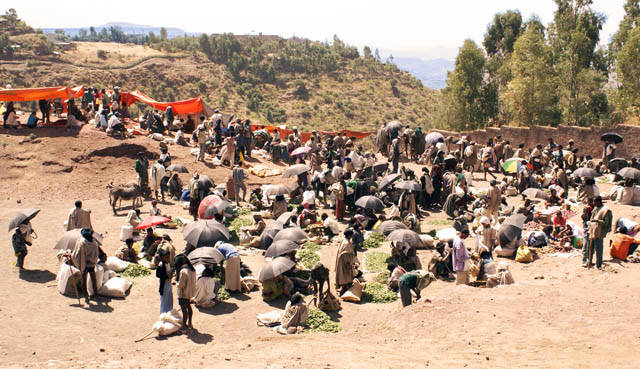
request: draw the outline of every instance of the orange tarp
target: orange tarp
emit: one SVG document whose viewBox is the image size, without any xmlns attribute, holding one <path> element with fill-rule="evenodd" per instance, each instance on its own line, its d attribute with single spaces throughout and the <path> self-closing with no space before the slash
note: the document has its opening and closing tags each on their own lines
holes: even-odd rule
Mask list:
<svg viewBox="0 0 640 369">
<path fill-rule="evenodd" d="M 128 106 L 136 102 L 141 102 L 151 106 L 156 109 L 163 111 L 170 105 L 173 108 L 174 114 L 195 114 L 203 111 L 203 105 L 201 97 L 185 100 L 173 102 L 159 102 L 154 100 L 141 92 L 137 90 L 129 93 L 125 92 L 121 93 L 121 100 Z"/>
<path fill-rule="evenodd" d="M 342 130 L 340 131 L 318 131 L 318 135 L 330 135 L 334 136 L 340 134 L 346 133 L 347 137 L 353 137 L 357 139 L 364 139 L 375 132 L 361 132 L 346 130 Z M 280 131 L 280 135 L 284 141 L 288 135 L 293 133 L 293 130 L 287 129 L 283 129 L 279 127 L 275 126 L 266 126 L 265 124 L 264 129 L 271 133 L 272 133 L 276 130 Z M 304 143 L 309 140 L 312 134 L 308 132 L 301 132 L 301 139 Z M 252 125 L 252 132 L 260 129 L 264 126 L 260 125 Z"/>
<path fill-rule="evenodd" d="M 59 87 L 31 88 L 19 89 L 6 89 L 0 90 L 0 101 L 31 101 L 45 99 L 53 99 L 60 98 L 65 100 L 71 98 L 79 98 L 83 97 L 84 91 L 83 87 L 80 86 L 73 88 L 61 86 Z"/>
</svg>

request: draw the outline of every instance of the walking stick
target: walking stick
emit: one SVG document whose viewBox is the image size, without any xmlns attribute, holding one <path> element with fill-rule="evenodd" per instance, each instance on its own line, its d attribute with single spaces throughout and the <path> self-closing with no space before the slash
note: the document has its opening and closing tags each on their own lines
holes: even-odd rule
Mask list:
<svg viewBox="0 0 640 369">
<path fill-rule="evenodd" d="M 590 269 L 592 266 L 592 240 L 590 236 L 589 241 L 587 247 L 587 258 L 588 256 L 587 265 L 587 269 Z"/>
<path fill-rule="evenodd" d="M 74 290 L 77 300 L 78 298 L 78 303 L 79 305 L 82 304 L 80 299 L 78 290 L 77 289 L 77 282 L 74 274 L 72 269 L 72 265 L 70 265 L 68 264 L 70 268 L 71 276 Z M 66 264 L 70 259 L 69 260 L 69 256 L 66 256 L 65 261 Z"/>
<path fill-rule="evenodd" d="M 143 337 L 139 339 L 134 341 L 134 343 L 137 343 L 142 341 L 150 336 L 154 331 L 153 330 L 151 331 Z"/>
</svg>

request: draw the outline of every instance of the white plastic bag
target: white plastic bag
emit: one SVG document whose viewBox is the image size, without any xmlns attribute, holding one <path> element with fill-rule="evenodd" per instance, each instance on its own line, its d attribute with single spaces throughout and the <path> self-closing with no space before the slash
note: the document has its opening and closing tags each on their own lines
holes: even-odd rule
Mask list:
<svg viewBox="0 0 640 369">
<path fill-rule="evenodd" d="M 122 272 L 131 264 L 128 262 L 120 259 L 115 256 L 109 256 L 105 264 L 107 268 L 116 272 Z"/>
<path fill-rule="evenodd" d="M 114 277 L 107 281 L 98 291 L 99 294 L 103 296 L 113 297 L 120 298 L 125 297 L 126 293 L 131 286 L 131 282 L 124 278 L 120 277 Z"/>
<path fill-rule="evenodd" d="M 126 241 L 128 238 L 132 238 L 133 236 L 133 226 L 129 224 L 126 224 L 121 226 L 120 236 L 120 240 L 122 241 Z"/>
</svg>

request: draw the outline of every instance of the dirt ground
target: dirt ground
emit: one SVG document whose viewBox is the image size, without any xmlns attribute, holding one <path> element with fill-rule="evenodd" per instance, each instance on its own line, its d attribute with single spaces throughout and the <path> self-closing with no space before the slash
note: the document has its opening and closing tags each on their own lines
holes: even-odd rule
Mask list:
<svg viewBox="0 0 640 369">
<path fill-rule="evenodd" d="M 114 217 L 109 206 L 105 186 L 111 180 L 118 184 L 135 179 L 133 164 L 136 151 L 159 152 L 157 143 L 145 137 L 117 141 L 87 127 L 74 136 L 59 128 L 9 131 L 0 131 L 0 217 L 8 222 L 14 210 L 36 206 L 42 211 L 32 222 L 38 236 L 26 259 L 24 273 L 16 271 L 9 233 L 0 249 L 0 291 L 0 324 L 5 327 L 0 342 L 0 367 L 65 367 L 108 368 L 132 367 L 351 368 L 475 367 L 590 368 L 608 367 L 635 368 L 640 360 L 640 325 L 636 320 L 640 297 L 633 285 L 640 276 L 640 264 L 613 262 L 605 251 L 605 271 L 582 269 L 580 257 L 566 259 L 545 255 L 529 265 L 508 261 L 517 284 L 495 289 L 474 288 L 441 281 L 434 282 L 422 294 L 427 299 L 402 310 L 400 301 L 388 304 L 343 304 L 343 310 L 332 316 L 341 323 L 343 331 L 336 334 L 308 333 L 284 337 L 255 324 L 257 314 L 284 307 L 284 300 L 269 304 L 263 302 L 259 291 L 237 295 L 210 310 L 194 310 L 195 333 L 133 342 L 148 333 L 160 313 L 156 277 L 137 278 L 126 299 L 101 299 L 89 307 L 57 292 L 55 279 L 59 266 L 52 247 L 63 232 L 63 223 L 75 199 L 82 199 L 86 208 L 91 209 L 94 228 L 105 235 L 104 249 L 111 256 L 120 244 L 118 238 L 125 211 Z M 185 164 L 189 170 L 207 174 L 219 184 L 229 173 L 229 169 L 208 167 L 195 161 L 186 148 L 171 146 L 172 162 Z M 608 203 L 616 216 L 637 217 L 636 208 Z M 258 253 L 242 259 L 257 273 L 265 259 Z M 321 260 L 333 268 L 336 246 L 324 246 Z M 172 215 L 187 215 L 177 204 L 169 200 L 160 207 Z M 433 213 L 424 219 L 423 231 L 442 227 L 427 224 L 446 217 L 441 213 Z M 262 179 L 251 176 L 248 183 L 255 185 L 280 181 L 279 177 Z M 184 247 L 180 231 L 169 231 L 178 249 Z M 420 251 L 421 259 L 428 260 L 431 251 Z M 33 132 L 39 137 L 20 144 Z M 145 202 L 142 212 L 147 213 L 151 204 Z M 608 191 L 609 185 L 601 185 L 601 190 Z"/>
</svg>

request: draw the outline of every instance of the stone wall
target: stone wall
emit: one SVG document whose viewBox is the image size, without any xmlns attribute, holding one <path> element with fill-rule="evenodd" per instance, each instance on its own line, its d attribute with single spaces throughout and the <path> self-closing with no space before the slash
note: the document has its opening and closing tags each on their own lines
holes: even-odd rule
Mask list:
<svg viewBox="0 0 640 369">
<path fill-rule="evenodd" d="M 538 143 L 547 144 L 549 137 L 553 137 L 555 142 L 566 147 L 570 139 L 574 140 L 575 147 L 579 149 L 578 155 L 590 155 L 595 158 L 601 158 L 603 146 L 600 136 L 607 132 L 616 132 L 624 138 L 624 142 L 617 145 L 617 152 L 616 156 L 630 158 L 640 153 L 640 126 L 619 125 L 613 128 L 564 126 L 552 127 L 539 126 L 529 127 L 492 127 L 481 130 L 458 132 L 452 132 L 439 130 L 443 135 L 457 137 L 466 135 L 478 143 L 483 145 L 498 134 L 502 135 L 503 140 L 509 140 L 515 149 L 520 143 L 524 143 L 526 148 L 530 150 Z"/>
</svg>

